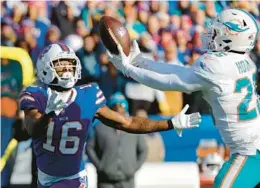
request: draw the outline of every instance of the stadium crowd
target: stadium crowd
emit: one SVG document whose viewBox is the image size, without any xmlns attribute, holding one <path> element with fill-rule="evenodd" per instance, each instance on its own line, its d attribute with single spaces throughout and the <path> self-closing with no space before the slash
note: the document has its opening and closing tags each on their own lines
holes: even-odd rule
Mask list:
<svg viewBox="0 0 260 188">
<path fill-rule="evenodd" d="M 135 115 L 143 112 L 151 114 L 173 115 L 179 112 L 185 103 L 190 105 L 190 112 L 211 113 L 209 108 L 199 92 L 188 94 L 171 91 L 161 92 L 142 85 L 124 76 L 118 72 L 108 60 L 105 48 L 100 40 L 98 28 L 99 19 L 104 15 L 115 17 L 123 23 L 129 32 L 131 39 L 138 41 L 140 49 L 146 56 L 161 63 L 180 64 L 184 66 L 191 66 L 200 55 L 204 53 L 200 37 L 217 13 L 224 9 L 229 7 L 245 9 L 255 16 L 260 24 L 260 1 L 254 1 L 176 1 L 66 1 L 53 0 L 49 1 L 1 1 L 1 46 L 20 47 L 28 52 L 35 66 L 39 54 L 44 47 L 50 44 L 58 42 L 67 44 L 74 49 L 82 64 L 82 78 L 78 84 L 97 82 L 108 100 L 116 92 L 122 92 L 128 101 L 130 114 Z M 9 65 L 6 59 L 1 59 L 2 68 L 1 73 L 1 117 L 16 118 L 18 113 L 18 101 L 19 94 L 23 87 L 21 80 L 22 75 L 17 65 Z M 255 62 L 258 68 L 258 74 L 260 78 L 260 41 L 259 36 L 255 48 L 251 53 L 251 57 Z M 17 103 L 10 107 L 10 101 L 6 102 L 2 98 L 7 96 Z M 12 134 L 10 132 L 0 131 L 2 135 Z M 260 95 L 260 81 L 258 81 L 258 92 Z M 8 142 L 1 146 L 3 152 Z M 13 110 L 14 108 L 17 112 L 8 112 Z"/>
<path fill-rule="evenodd" d="M 117 91 L 123 92 L 126 96 L 130 103 L 130 113 L 135 114 L 137 109 L 143 109 L 152 113 L 157 113 L 160 111 L 164 114 L 168 115 L 177 113 L 181 108 L 184 103 L 189 103 L 191 107 L 191 111 L 199 111 L 203 113 L 208 113 L 208 109 L 205 105 L 201 106 L 204 102 L 199 93 L 195 93 L 189 96 L 176 92 L 161 93 L 142 86 L 129 79 L 125 78 L 119 73 L 115 69 L 108 61 L 105 49 L 99 37 L 98 26 L 98 22 L 102 15 L 106 15 L 114 17 L 124 23 L 129 32 L 132 39 L 138 40 L 141 51 L 151 58 L 163 63 L 177 63 L 187 66 L 191 65 L 198 56 L 202 54 L 200 35 L 218 12 L 228 7 L 233 7 L 246 9 L 251 13 L 259 20 L 259 2 L 206 1 L 153 1 L 149 2 L 135 1 L 87 1 L 89 2 L 81 1 L 45 1 L 1 1 L 1 46 L 14 46 L 24 48 L 30 55 L 35 65 L 38 56 L 40 52 L 46 45 L 57 42 L 63 42 L 73 48 L 81 61 L 82 67 L 82 78 L 81 83 L 97 81 L 107 98 Z M 260 65 L 259 54 L 259 39 L 255 49 L 252 53 L 252 57 L 258 66 Z M 159 103 L 159 109 L 154 106 L 150 107 L 155 98 Z M 144 96 L 139 93 L 146 93 Z"/>
</svg>

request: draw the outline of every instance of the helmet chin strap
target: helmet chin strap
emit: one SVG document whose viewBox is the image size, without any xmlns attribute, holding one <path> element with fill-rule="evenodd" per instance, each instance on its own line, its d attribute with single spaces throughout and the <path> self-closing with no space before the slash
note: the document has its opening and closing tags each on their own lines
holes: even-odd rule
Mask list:
<svg viewBox="0 0 260 188">
<path fill-rule="evenodd" d="M 63 92 L 71 90 L 73 88 L 66 88 L 56 85 L 50 85 L 52 84 L 48 85 L 51 89 L 59 92 Z M 51 82 L 54 84 L 58 83 L 58 79 L 57 78 L 53 78 L 55 79 Z"/>
<path fill-rule="evenodd" d="M 57 91 L 58 92 L 63 92 L 71 90 L 73 88 L 64 88 L 60 86 L 53 85 L 49 85 L 49 87 L 53 90 Z"/>
</svg>

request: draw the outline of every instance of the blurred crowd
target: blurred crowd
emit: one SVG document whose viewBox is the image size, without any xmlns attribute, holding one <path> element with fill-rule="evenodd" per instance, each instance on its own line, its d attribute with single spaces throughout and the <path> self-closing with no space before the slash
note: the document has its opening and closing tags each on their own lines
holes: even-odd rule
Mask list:
<svg viewBox="0 0 260 188">
<path fill-rule="evenodd" d="M 178 64 L 182 66 L 191 66 L 198 57 L 203 54 L 201 36 L 211 21 L 221 10 L 231 7 L 244 9 L 248 11 L 260 22 L 260 1 L 194 1 L 85 1 L 81 0 L 75 1 L 61 1 L 57 0 L 43 1 L 1 1 L 1 46 L 18 47 L 22 48 L 28 52 L 35 66 L 39 54 L 44 47 L 50 44 L 58 42 L 67 44 L 74 49 L 81 62 L 82 68 L 82 78 L 77 84 L 83 84 L 91 82 L 97 82 L 108 100 L 117 92 L 121 92 L 126 98 L 129 105 L 128 109 L 131 115 L 147 116 L 149 114 L 173 115 L 178 113 L 182 108 L 184 104 L 190 104 L 190 112 L 200 112 L 206 114 L 211 113 L 209 108 L 199 92 L 195 92 L 191 94 L 184 94 L 179 92 L 169 91 L 164 92 L 152 89 L 123 76 L 109 61 L 99 35 L 99 20 L 104 15 L 112 16 L 121 21 L 129 31 L 130 37 L 138 42 L 140 49 L 146 57 L 155 60 L 160 63 Z M 18 64 L 6 59 L 1 58 L 1 122 L 6 125 L 1 127 L 1 134 L 8 138 L 2 142 L 2 154 L 13 132 L 7 127 L 16 121 L 18 108 L 18 97 L 23 86 L 21 81 L 23 76 Z M 152 143 L 151 148 L 148 141 L 148 159 L 152 161 L 162 161 L 164 157 L 164 148 L 161 138 L 156 134 L 150 134 L 146 139 Z M 250 55 L 258 67 L 258 75 L 260 75 L 260 39 L 258 38 L 255 48 Z M 218 161 L 217 166 L 223 161 L 216 154 L 204 159 L 200 161 L 201 169 L 208 170 L 205 166 L 206 162 L 216 166 L 214 161 Z M 162 151 L 156 149 L 158 156 L 149 155 L 156 145 L 150 140 L 158 140 L 158 146 Z M 204 155 L 200 157 L 209 156 L 200 151 Z M 258 88 L 260 88 L 260 81 L 258 81 Z M 29 139 L 25 135 L 24 140 Z"/>
<path fill-rule="evenodd" d="M 123 92 L 130 104 L 130 113 L 134 115 L 141 109 L 154 114 L 161 113 L 165 115 L 176 114 L 182 108 L 183 104 L 188 103 L 191 107 L 191 111 L 198 111 L 204 113 L 209 113 L 209 108 L 205 105 L 199 105 L 205 103 L 201 97 L 201 93 L 194 93 L 191 95 L 184 95 L 178 92 L 162 92 L 153 90 L 124 77 L 119 73 L 115 69 L 108 60 L 105 48 L 100 40 L 98 27 L 99 19 L 104 15 L 112 16 L 120 20 L 129 31 L 131 39 L 137 40 L 141 50 L 147 57 L 155 60 L 161 63 L 176 63 L 185 66 L 190 66 L 204 52 L 201 48 L 202 43 L 200 37 L 211 20 L 217 13 L 226 8 L 230 7 L 241 8 L 248 11 L 256 17 L 259 22 L 260 17 L 259 14 L 260 3 L 256 1 L 246 2 L 224 1 L 122 1 L 19 1 L 1 1 L 1 46 L 14 46 L 24 48 L 30 55 L 35 65 L 38 55 L 45 46 L 57 42 L 62 42 L 70 46 L 74 49 L 82 64 L 82 79 L 79 84 L 90 82 L 98 82 L 107 99 L 114 93 L 118 91 Z M 260 43 L 258 39 L 255 50 L 250 54 L 258 66 L 260 65 Z"/>
</svg>

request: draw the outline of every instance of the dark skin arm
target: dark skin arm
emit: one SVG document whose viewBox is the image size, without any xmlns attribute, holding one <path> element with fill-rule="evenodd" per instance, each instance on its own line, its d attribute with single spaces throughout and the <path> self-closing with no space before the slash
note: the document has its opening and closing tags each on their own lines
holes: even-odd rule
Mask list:
<svg viewBox="0 0 260 188">
<path fill-rule="evenodd" d="M 138 134 L 154 132 L 163 131 L 169 130 L 174 128 L 171 122 L 166 120 L 160 121 L 156 121 L 141 117 L 130 117 L 122 115 L 110 109 L 106 106 L 99 109 L 95 116 L 95 118 L 99 119 L 104 124 L 117 129 L 122 130 L 126 132 Z M 42 114 L 36 109 L 31 109 L 29 110 L 25 110 L 25 121 L 26 129 L 29 134 L 32 138 L 38 138 L 45 135 L 49 124 L 52 118 L 52 114 Z"/>
<path fill-rule="evenodd" d="M 131 117 L 122 115 L 110 109 L 106 106 L 104 106 L 99 109 L 95 116 L 95 118 L 99 119 L 102 123 L 113 128 L 114 128 L 125 131 L 126 132 L 138 134 L 148 133 L 161 131 L 165 131 L 170 130 L 174 128 L 171 122 L 172 121 L 164 120 L 160 121 L 156 121 L 141 117 Z"/>
<path fill-rule="evenodd" d="M 37 138 L 45 135 L 45 134 L 47 130 L 49 122 L 50 123 L 52 116 L 52 114 L 42 114 L 36 109 L 32 109 L 28 110 L 25 110 L 25 123 L 26 129 L 29 135 L 33 138 Z"/>
</svg>

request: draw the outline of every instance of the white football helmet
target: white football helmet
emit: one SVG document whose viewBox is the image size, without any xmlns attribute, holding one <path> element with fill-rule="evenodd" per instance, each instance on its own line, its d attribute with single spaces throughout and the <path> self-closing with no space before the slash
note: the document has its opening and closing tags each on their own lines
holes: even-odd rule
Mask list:
<svg viewBox="0 0 260 188">
<path fill-rule="evenodd" d="M 258 36 L 259 27 L 254 17 L 246 11 L 241 9 L 228 9 L 219 13 L 210 25 L 206 33 L 202 35 L 203 48 L 212 51 L 229 51 L 231 50 L 239 52 L 249 52 L 254 48 L 255 42 Z"/>
<path fill-rule="evenodd" d="M 48 85 L 52 85 L 59 86 L 65 88 L 71 88 L 76 84 L 77 80 L 81 78 L 81 65 L 79 60 L 74 51 L 68 46 L 64 44 L 55 43 L 45 47 L 39 56 L 37 60 L 36 68 L 37 70 L 37 74 L 40 80 L 44 83 Z M 60 77 L 55 70 L 53 62 L 61 60 L 62 59 L 67 59 L 74 60 L 74 66 L 73 64 L 74 73 L 68 72 L 62 73 L 64 74 Z"/>
</svg>

